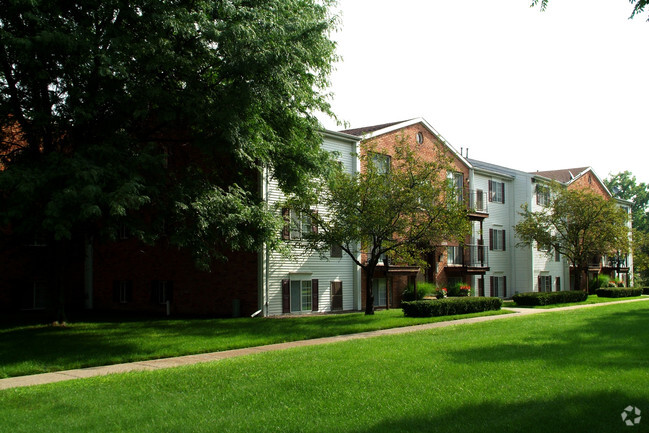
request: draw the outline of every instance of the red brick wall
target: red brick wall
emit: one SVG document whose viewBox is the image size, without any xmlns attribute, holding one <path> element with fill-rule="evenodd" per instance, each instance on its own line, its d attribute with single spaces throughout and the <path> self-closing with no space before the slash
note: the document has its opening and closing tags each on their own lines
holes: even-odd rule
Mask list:
<svg viewBox="0 0 649 433">
<path fill-rule="evenodd" d="M 601 195 L 606 198 L 610 197 L 605 187 L 592 172 L 593 171 L 589 171 L 574 181 L 568 188 L 572 188 L 589 189 L 596 193 Z"/>
<path fill-rule="evenodd" d="M 227 261 L 214 263 L 210 272 L 198 270 L 189 254 L 174 247 L 161 245 L 154 247 L 142 245 L 134 240 L 127 240 L 95 248 L 94 285 L 94 308 L 105 310 L 115 310 L 165 312 L 166 306 L 151 302 L 152 280 L 173 281 L 173 299 L 171 306 L 171 313 L 228 316 L 233 314 L 233 300 L 239 300 L 241 315 L 249 315 L 258 309 L 257 253 L 226 253 Z M 113 300 L 113 280 L 132 281 L 132 302 L 121 304 Z"/>
</svg>

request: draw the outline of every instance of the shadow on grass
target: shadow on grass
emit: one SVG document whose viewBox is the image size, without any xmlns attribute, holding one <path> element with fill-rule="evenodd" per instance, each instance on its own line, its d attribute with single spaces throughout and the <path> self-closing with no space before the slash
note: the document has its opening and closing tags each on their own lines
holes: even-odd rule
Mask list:
<svg viewBox="0 0 649 433">
<path fill-rule="evenodd" d="M 112 316 L 100 316 L 99 320 L 70 324 L 66 327 L 39 325 L 0 329 L 0 378 L 5 377 L 157 358 L 225 350 L 359 332 L 422 323 L 422 320 L 404 318 L 400 310 L 393 310 L 372 316 L 366 316 L 362 313 L 342 314 L 280 319 L 259 318 L 221 319 L 159 319 Z"/>
<path fill-rule="evenodd" d="M 602 392 L 591 394 L 579 394 L 568 397 L 560 396 L 548 400 L 538 399 L 509 402 L 502 404 L 492 402 L 476 403 L 469 402 L 461 403 L 463 396 L 458 396 L 458 407 L 445 413 L 437 413 L 434 406 L 429 412 L 402 418 L 398 420 L 379 423 L 366 429 L 357 429 L 354 433 L 407 432 L 471 433 L 476 432 L 522 432 L 527 433 L 544 432 L 566 432 L 603 433 L 641 431 L 646 431 L 649 424 L 649 417 L 642 417 L 639 424 L 632 427 L 627 426 L 622 420 L 621 414 L 627 406 L 631 405 L 641 409 L 643 413 L 649 412 L 649 398 L 645 395 L 628 395 L 616 392 Z"/>
<path fill-rule="evenodd" d="M 510 361 L 521 361 L 539 359 L 561 366 L 601 366 L 602 362 L 612 364 L 620 368 L 649 368 L 649 351 L 646 344 L 649 339 L 649 311 L 640 309 L 621 312 L 599 310 L 595 318 L 590 314 L 593 310 L 588 309 L 567 313 L 557 313 L 555 325 L 550 328 L 542 328 L 543 316 L 529 317 L 519 325 L 531 329 L 526 339 L 514 341 L 505 341 L 482 345 L 478 347 L 474 346 L 448 352 L 452 361 L 457 363 L 478 362 L 484 363 Z M 577 314 L 587 315 L 582 320 L 566 324 L 561 321 L 562 314 L 568 314 L 573 317 Z"/>
</svg>

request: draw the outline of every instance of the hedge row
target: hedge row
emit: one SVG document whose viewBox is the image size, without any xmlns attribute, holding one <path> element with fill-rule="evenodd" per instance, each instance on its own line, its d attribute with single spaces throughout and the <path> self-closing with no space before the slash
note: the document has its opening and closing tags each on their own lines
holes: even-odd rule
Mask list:
<svg viewBox="0 0 649 433">
<path fill-rule="evenodd" d="M 595 290 L 598 297 L 614 298 L 639 296 L 643 294 L 643 288 L 614 288 L 602 288 Z"/>
<path fill-rule="evenodd" d="M 646 287 L 642 289 L 643 294 L 645 295 L 649 295 L 649 287 Z"/>
<path fill-rule="evenodd" d="M 493 310 L 500 310 L 503 301 L 499 298 L 491 297 L 458 297 L 454 298 L 447 298 L 436 300 L 427 300 L 404 302 L 400 303 L 406 317 L 431 317 L 472 313 Z"/>
<path fill-rule="evenodd" d="M 527 292 L 515 294 L 512 299 L 517 305 L 526 306 L 534 306 L 555 304 L 564 303 L 582 302 L 586 300 L 589 295 L 583 291 L 560 291 L 558 292 Z"/>
</svg>

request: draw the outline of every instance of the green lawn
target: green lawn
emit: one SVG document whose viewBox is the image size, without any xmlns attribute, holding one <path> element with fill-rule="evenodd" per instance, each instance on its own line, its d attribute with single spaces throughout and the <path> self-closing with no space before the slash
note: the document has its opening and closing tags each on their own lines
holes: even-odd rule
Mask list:
<svg viewBox="0 0 649 433">
<path fill-rule="evenodd" d="M 619 415 L 629 404 L 649 413 L 649 303 L 642 302 L 520 317 L 468 325 L 461 325 L 410 334 L 381 337 L 261 354 L 211 363 L 151 372 L 140 372 L 0 391 L 0 431 L 5 432 L 220 432 L 456 432 L 642 432 L 647 431 L 646 414 L 638 426 L 627 428 Z"/>
<path fill-rule="evenodd" d="M 360 332 L 485 315 L 506 314 L 502 311 L 489 312 L 477 314 L 436 318 L 404 318 L 401 309 L 379 311 L 373 316 L 366 316 L 362 313 L 323 315 L 276 319 L 260 318 L 223 319 L 119 320 L 70 324 L 66 327 L 38 326 L 6 327 L 0 329 L 0 378 L 110 364 L 217 351 Z"/>
<path fill-rule="evenodd" d="M 505 301 L 502 306 L 505 308 L 528 308 L 545 309 L 549 309 L 569 306 L 578 305 L 594 304 L 616 302 L 627 300 L 642 299 L 643 296 L 634 297 L 618 298 L 607 298 L 599 297 L 596 295 L 589 295 L 587 299 L 583 302 L 567 303 L 556 304 L 541 306 L 521 306 L 517 305 L 514 301 Z"/>
</svg>

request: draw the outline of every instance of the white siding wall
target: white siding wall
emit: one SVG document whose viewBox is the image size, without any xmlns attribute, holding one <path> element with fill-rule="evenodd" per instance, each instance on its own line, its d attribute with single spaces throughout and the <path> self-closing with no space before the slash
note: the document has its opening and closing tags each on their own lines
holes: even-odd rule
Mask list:
<svg viewBox="0 0 649 433">
<path fill-rule="evenodd" d="M 290 241 L 292 246 L 292 257 L 286 257 L 277 252 L 267 251 L 262 252 L 262 298 L 267 298 L 267 315 L 277 315 L 282 314 L 282 279 L 297 280 L 318 280 L 318 311 L 323 312 L 331 310 L 331 296 L 330 283 L 334 281 L 341 281 L 343 289 L 343 310 L 358 309 L 360 273 L 352 259 L 343 252 L 343 258 L 322 259 L 318 253 L 306 250 L 301 246 L 300 241 Z M 339 153 L 339 159 L 347 171 L 352 172 L 359 170 L 358 161 L 352 154 L 357 152 L 356 144 L 348 140 L 325 134 L 322 145 L 325 150 Z M 274 179 L 269 179 L 267 186 L 267 201 L 271 208 L 284 198 Z M 326 209 L 318 209 L 319 215 L 327 216 Z M 282 209 L 277 209 L 278 214 Z"/>
</svg>

